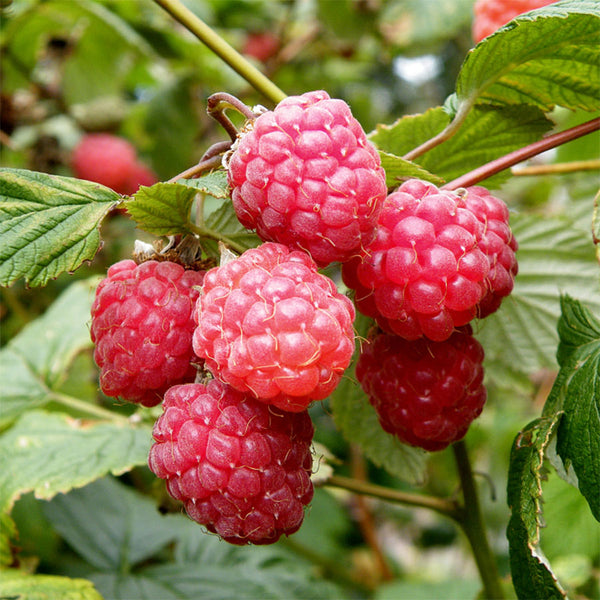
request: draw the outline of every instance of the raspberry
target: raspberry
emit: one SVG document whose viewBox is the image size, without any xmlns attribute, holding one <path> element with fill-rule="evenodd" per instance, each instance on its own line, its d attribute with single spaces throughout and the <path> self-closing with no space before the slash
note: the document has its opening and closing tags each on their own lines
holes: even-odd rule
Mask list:
<svg viewBox="0 0 600 600">
<path fill-rule="evenodd" d="M 519 15 L 524 13 L 553 3 L 554 0 L 477 0 L 474 6 L 473 39 L 477 43 Z"/>
<path fill-rule="evenodd" d="M 376 238 L 366 249 L 362 258 L 355 258 L 343 265 L 342 273 L 346 284 L 356 291 L 355 299 L 358 309 L 365 314 L 375 318 L 382 329 L 411 340 L 424 336 L 436 341 L 446 340 L 455 328 L 466 324 L 476 316 L 478 304 L 487 292 L 486 280 L 490 271 L 489 261 L 478 245 L 484 233 L 483 225 L 456 193 L 438 190 L 434 185 L 418 180 L 409 180 L 387 198 L 379 218 Z"/>
<path fill-rule="evenodd" d="M 488 190 L 480 186 L 468 188 L 463 200 L 466 207 L 471 210 L 484 225 L 483 237 L 479 240 L 479 248 L 486 254 L 490 267 L 490 271 L 486 280 L 487 292 L 478 305 L 478 317 L 483 318 L 496 311 L 499 307 L 503 298 L 510 294 L 514 285 L 514 279 L 518 271 L 518 265 L 515 253 L 518 247 L 509 225 L 509 212 L 505 203 L 501 200 L 492 196 Z"/>
<path fill-rule="evenodd" d="M 405 443 L 431 451 L 441 450 L 464 436 L 470 424 L 481 412 L 486 399 L 486 390 L 483 384 L 483 349 L 476 339 L 472 337 L 471 327 L 467 326 L 455 331 L 445 342 L 435 342 L 424 339 L 409 341 L 393 335 L 379 333 L 363 346 L 356 368 L 356 376 L 376 411 L 383 429 L 396 436 Z"/>
<path fill-rule="evenodd" d="M 79 178 L 99 183 L 108 187 L 119 193 L 124 193 L 128 189 L 130 177 L 136 166 L 137 157 L 135 148 L 125 139 L 106 133 L 96 133 L 85 135 L 74 150 L 72 158 L 72 167 L 75 175 Z"/>
<path fill-rule="evenodd" d="M 247 250 L 240 257 L 207 272 L 194 316 L 198 326 L 194 333 L 193 348 L 213 374 L 239 391 L 252 393 L 256 398 L 285 410 L 296 412 L 304 410 L 312 400 L 323 400 L 335 389 L 352 356 L 354 345 L 353 331 L 354 307 L 348 298 L 338 293 L 333 281 L 318 273 L 316 265 L 307 253 L 290 250 L 281 244 L 266 243 L 258 248 Z"/>
<path fill-rule="evenodd" d="M 274 241 L 309 252 L 319 267 L 335 261 L 346 261 L 373 238 L 378 213 L 387 192 L 385 177 L 377 150 L 367 139 L 363 130 L 344 101 L 330 98 L 326 92 L 318 91 L 290 97 L 280 102 L 274 110 L 260 115 L 254 122 L 251 130 L 241 135 L 228 162 L 228 175 L 234 207 L 239 220 L 246 228 L 255 229 L 263 241 Z"/>
<path fill-rule="evenodd" d="M 199 293 L 194 287 L 202 284 L 203 272 L 187 271 L 179 265 L 172 262 L 147 261 L 138 266 L 133 260 L 123 260 L 111 266 L 105 279 L 100 282 L 91 311 L 92 316 L 91 337 L 95 344 L 94 359 L 101 370 L 100 385 L 105 394 L 148 406 L 157 405 L 168 388 L 175 384 L 194 381 L 196 371 L 191 362 L 195 357 L 192 348 L 193 321 L 192 310 Z"/>
<path fill-rule="evenodd" d="M 267 544 L 276 542 L 282 534 L 288 535 L 297 531 L 303 521 L 304 509 L 312 499 L 313 487 L 310 478 L 312 459 L 310 448 L 314 431 L 308 412 L 286 413 L 257 401 L 213 379 L 208 385 L 192 384 L 175 386 L 167 391 L 163 405 L 163 413 L 154 426 L 153 435 L 156 441 L 150 449 L 149 468 L 159 477 L 166 480 L 169 493 L 175 498 L 184 502 L 187 513 L 193 519 L 232 544 Z"/>
<path fill-rule="evenodd" d="M 242 52 L 244 55 L 251 56 L 261 62 L 265 62 L 277 54 L 281 44 L 279 37 L 270 32 L 266 31 L 264 32 L 253 32 L 248 34 L 244 42 Z"/>
</svg>

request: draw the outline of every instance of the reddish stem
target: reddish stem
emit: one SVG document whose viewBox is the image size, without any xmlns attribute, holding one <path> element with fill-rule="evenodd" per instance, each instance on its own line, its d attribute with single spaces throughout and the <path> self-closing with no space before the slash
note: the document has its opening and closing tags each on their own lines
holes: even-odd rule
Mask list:
<svg viewBox="0 0 600 600">
<path fill-rule="evenodd" d="M 444 185 L 441 189 L 453 190 L 458 188 L 471 186 L 500 172 L 541 153 L 600 129 L 600 117 L 599 117 L 561 132 L 550 135 L 536 142 L 488 163 Z"/>
</svg>

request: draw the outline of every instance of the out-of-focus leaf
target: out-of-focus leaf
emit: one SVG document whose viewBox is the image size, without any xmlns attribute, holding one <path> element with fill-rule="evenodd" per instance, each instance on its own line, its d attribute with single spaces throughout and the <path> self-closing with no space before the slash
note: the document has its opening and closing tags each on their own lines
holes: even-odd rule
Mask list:
<svg viewBox="0 0 600 600">
<path fill-rule="evenodd" d="M 346 439 L 359 445 L 367 457 L 376 465 L 384 468 L 391 474 L 413 484 L 418 485 L 424 483 L 427 453 L 420 449 L 403 444 L 395 437 L 384 431 L 380 424 L 376 413 L 356 379 L 354 373 L 355 360 L 351 369 L 347 370 L 344 378 L 331 396 L 331 405 L 334 421 Z M 366 338 L 370 320 L 359 315 L 355 323 L 358 335 Z"/>
<path fill-rule="evenodd" d="M 120 196 L 110 189 L 95 183 L 19 169 L 0 169 L 0 176 L 0 284 L 8 286 L 21 277 L 31 286 L 42 286 L 65 271 L 72 272 L 84 262 L 93 259 L 100 247 L 99 225 L 106 214 L 121 201 Z"/>
<path fill-rule="evenodd" d="M 542 488 L 544 453 L 551 439 L 556 433 L 562 413 L 556 413 L 549 417 L 535 420 L 517 435 L 511 452 L 507 493 L 507 501 L 511 511 L 507 532 L 513 584 L 519 598 L 542 598 L 550 600 L 565 598 L 565 594 L 551 570 L 539 546 L 542 509 Z"/>
<path fill-rule="evenodd" d="M 477 336 L 484 347 L 489 358 L 505 363 L 509 367 L 530 374 L 545 368 L 557 368 L 555 354 L 558 342 L 556 327 L 560 314 L 560 297 L 563 292 L 580 299 L 596 312 L 600 312 L 600 276 L 592 245 L 585 235 L 566 218 L 539 217 L 516 214 L 511 216 L 511 227 L 519 245 L 517 256 L 519 263 L 519 271 L 512 294 L 504 300 L 500 310 L 480 322 Z"/>
<path fill-rule="evenodd" d="M 401 2 L 384 3 L 378 17 L 379 27 L 386 39 L 391 43 L 401 47 L 406 47 L 418 44 L 424 44 L 452 38 L 468 26 L 472 18 L 472 0 L 437 0 L 433 1 L 413 0 L 405 0 Z"/>
<path fill-rule="evenodd" d="M 374 596 L 375 600 L 398 600 L 402 598 L 413 600 L 431 600 L 435 598 L 460 599 L 468 599 L 475 598 L 481 588 L 481 584 L 476 580 L 458 578 L 449 580 L 432 582 L 428 581 L 421 581 L 417 582 L 407 581 L 397 581 L 381 585 Z"/>
<path fill-rule="evenodd" d="M 123 572 L 153 555 L 177 536 L 180 517 L 175 515 L 160 515 L 154 501 L 109 477 L 105 477 L 82 488 L 72 490 L 67 495 L 59 494 L 43 506 L 44 513 L 58 533 L 89 563 L 100 570 Z"/>
<path fill-rule="evenodd" d="M 156 235 L 171 235 L 190 232 L 190 211 L 197 191 L 193 188 L 173 183 L 158 183 L 150 187 L 142 187 L 135 193 L 133 198 L 124 202 L 128 212 L 141 229 Z"/>
<path fill-rule="evenodd" d="M 3 467 L 0 473 L 0 511 L 8 511 L 19 496 L 32 490 L 38 498 L 49 499 L 56 495 L 87 484 L 109 473 L 120 474 L 129 470 L 134 466 L 146 464 L 151 440 L 151 432 L 149 427 L 134 427 L 127 423 L 93 423 L 71 418 L 63 414 L 38 411 L 28 411 L 17 422 L 0 436 L 0 457 Z"/>
<path fill-rule="evenodd" d="M 596 196 L 594 203 L 594 209 L 592 225 L 592 232 L 594 243 L 596 246 L 596 256 L 600 264 L 600 192 Z"/>
<path fill-rule="evenodd" d="M 600 320 L 579 302 L 565 295 L 561 300 L 561 315 L 558 325 L 560 341 L 557 354 L 560 370 L 544 410 L 545 414 L 551 414 L 557 411 L 563 411 L 564 415 L 558 430 L 556 450 L 562 461 L 567 472 L 572 468 L 577 479 L 578 488 L 586 499 L 595 518 L 600 522 L 600 426 Z"/>
<path fill-rule="evenodd" d="M 40 575 L 28 573 L 15 569 L 0 570 L 0 597 L 7 600 L 103 600 L 102 597 L 94 587 L 92 582 L 84 579 L 73 579 L 66 577 L 51 575 Z"/>
<path fill-rule="evenodd" d="M 472 110 L 459 130 L 453 137 L 421 156 L 415 159 L 416 163 L 428 171 L 448 181 L 501 156 L 540 139 L 554 124 L 545 117 L 541 110 L 531 106 L 507 107 L 493 107 L 480 106 Z M 401 156 L 438 134 L 449 124 L 450 118 L 441 106 L 427 111 L 420 115 L 412 115 L 403 117 L 390 126 L 380 124 L 369 138 L 380 150 L 397 156 Z M 510 172 L 506 171 L 486 180 L 485 185 L 489 187 L 497 184 L 510 176 Z"/>
<path fill-rule="evenodd" d="M 458 76 L 456 89 L 459 101 L 458 112 L 476 103 L 534 105 L 546 111 L 557 105 L 572 109 L 597 110 L 600 90 L 600 4 L 595 0 L 564 0 L 536 10 L 518 17 L 477 45 L 468 55 Z"/>
<path fill-rule="evenodd" d="M 0 425 L 4 425 L 14 419 L 25 410 L 38 406 L 50 400 L 66 377 L 68 369 L 78 353 L 92 345 L 87 324 L 90 318 L 90 309 L 97 278 L 73 283 L 63 292 L 43 315 L 30 323 L 0 351 L 0 381 L 2 381 L 2 409 L 0 415 Z"/>
</svg>

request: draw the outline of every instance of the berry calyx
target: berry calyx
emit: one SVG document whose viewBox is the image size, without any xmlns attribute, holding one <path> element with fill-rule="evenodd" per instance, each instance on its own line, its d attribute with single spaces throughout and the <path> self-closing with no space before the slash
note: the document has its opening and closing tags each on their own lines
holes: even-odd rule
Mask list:
<svg viewBox="0 0 600 600">
<path fill-rule="evenodd" d="M 91 338 L 95 345 L 94 358 L 100 370 L 100 387 L 107 396 L 116 397 L 145 406 L 154 406 L 160 403 L 165 392 L 172 385 L 194 381 L 196 372 L 192 362 L 198 362 L 192 348 L 192 337 L 194 326 L 192 311 L 199 293 L 197 288 L 202 284 L 204 273 L 188 270 L 173 262 L 148 261 L 138 265 L 132 260 L 123 260 L 111 266 L 106 277 L 98 286 L 92 308 Z"/>
<path fill-rule="evenodd" d="M 303 411 L 312 401 L 325 399 L 335 388 L 351 359 L 354 347 L 353 324 L 355 313 L 351 301 L 338 292 L 332 280 L 320 274 L 310 256 L 304 252 L 291 250 L 282 244 L 266 243 L 259 247 L 248 250 L 239 257 L 207 272 L 194 315 L 197 325 L 193 339 L 194 350 L 214 376 L 243 392 L 249 392 L 262 401 L 289 411 Z"/>
<path fill-rule="evenodd" d="M 481 412 L 486 399 L 486 390 L 483 384 L 483 349 L 472 333 L 470 325 L 456 331 L 444 342 L 434 342 L 424 338 L 414 341 L 405 340 L 397 336 L 384 333 L 377 334 L 364 344 L 356 367 L 356 376 L 376 411 L 383 429 L 396 436 L 405 443 L 431 451 L 440 450 L 463 438 L 471 423 Z"/>
<path fill-rule="evenodd" d="M 228 174 L 234 208 L 240 222 L 249 229 L 255 229 L 262 240 L 278 242 L 308 252 L 320 267 L 335 261 L 346 261 L 373 238 L 378 213 L 387 192 L 385 177 L 377 150 L 367 139 L 363 130 L 344 101 L 330 98 L 323 90 L 286 98 L 272 111 L 265 112 L 254 120 L 250 130 L 242 133 L 228 161 Z"/>
<path fill-rule="evenodd" d="M 149 467 L 159 477 L 166 480 L 168 492 L 175 498 L 182 501 L 190 517 L 233 545 L 275 543 L 282 534 L 289 535 L 298 530 L 304 518 L 304 508 L 313 498 L 313 486 L 310 477 L 312 465 L 311 446 L 314 430 L 308 412 L 287 413 L 257 401 L 213 379 L 207 385 L 191 384 L 176 386 L 167 391 L 163 405 L 163 413 L 154 426 L 153 434 L 155 441 L 149 454 Z"/>
</svg>

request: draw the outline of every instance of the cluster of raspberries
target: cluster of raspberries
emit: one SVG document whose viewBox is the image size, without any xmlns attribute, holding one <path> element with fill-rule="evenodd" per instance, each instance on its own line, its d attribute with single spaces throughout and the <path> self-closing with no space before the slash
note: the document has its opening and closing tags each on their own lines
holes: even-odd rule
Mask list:
<svg viewBox="0 0 600 600">
<path fill-rule="evenodd" d="M 166 482 L 170 495 L 183 502 L 190 517 L 233 544 L 268 544 L 297 530 L 314 492 L 311 481 L 313 427 L 307 409 L 313 401 L 323 400 L 333 392 L 350 363 L 355 347 L 353 325 L 356 308 L 376 320 L 378 328 L 361 349 L 355 373 L 379 416 L 383 428 L 406 443 L 436 451 L 462 438 L 485 402 L 481 346 L 473 337 L 469 321 L 493 313 L 511 290 L 517 266 L 506 205 L 479 186 L 450 193 L 420 180 L 409 180 L 389 195 L 378 153 L 344 102 L 319 91 L 285 99 L 272 111 L 261 114 L 245 128 L 226 160 L 235 211 L 244 226 L 255 229 L 265 243 L 204 273 L 169 262 L 124 260 L 112 266 L 99 286 L 92 309 L 91 332 L 104 393 L 150 407 L 162 403 L 163 413 L 155 424 L 149 467 Z M 355 305 L 318 269 L 340 261 L 345 284 L 354 292 Z M 213 379 L 197 383 L 208 370 Z"/>
</svg>

